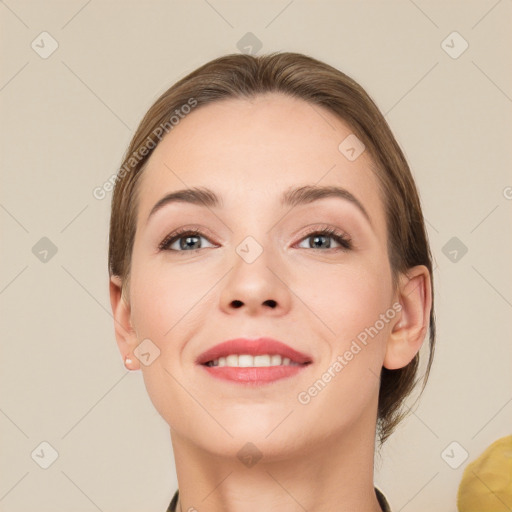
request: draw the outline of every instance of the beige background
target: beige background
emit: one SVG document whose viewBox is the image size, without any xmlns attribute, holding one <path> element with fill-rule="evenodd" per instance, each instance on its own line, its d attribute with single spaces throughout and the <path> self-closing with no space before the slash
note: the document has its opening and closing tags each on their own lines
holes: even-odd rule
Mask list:
<svg viewBox="0 0 512 512">
<path fill-rule="evenodd" d="M 1 252 L 0 303 L 2 323 L 0 366 L 0 510 L 4 512 L 51 511 L 163 512 L 177 486 L 167 425 L 154 409 L 147 396 L 141 372 L 127 373 L 116 348 L 108 296 L 107 247 L 110 195 L 99 201 L 91 193 L 116 171 L 129 140 L 143 114 L 160 93 L 196 67 L 221 54 L 250 50 L 237 43 L 250 31 L 262 42 L 260 53 L 278 50 L 303 52 L 334 65 L 360 82 L 380 106 L 409 160 L 419 186 L 435 259 L 438 345 L 431 378 L 418 407 L 390 440 L 376 466 L 375 481 L 386 493 L 394 511 L 454 511 L 456 492 L 464 467 L 496 439 L 512 433 L 511 319 L 512 291 L 511 197 L 512 1 L 317 1 L 231 2 L 219 0 L 169 1 L 10 1 L 0 2 L 2 68 L 0 74 L 2 186 L 0 192 Z M 44 236 L 51 240 L 58 252 L 45 254 Z M 46 470 L 39 465 L 51 462 L 52 448 L 40 443 L 49 443 L 59 456 Z M 52 37 L 59 46 L 47 57 Z M 455 59 L 466 41 L 470 46 Z"/>
</svg>

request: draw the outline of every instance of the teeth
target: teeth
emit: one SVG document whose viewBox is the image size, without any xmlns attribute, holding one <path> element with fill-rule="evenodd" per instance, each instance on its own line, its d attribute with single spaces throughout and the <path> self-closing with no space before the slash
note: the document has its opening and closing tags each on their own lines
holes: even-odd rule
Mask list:
<svg viewBox="0 0 512 512">
<path fill-rule="evenodd" d="M 225 358 L 227 367 L 228 366 L 238 366 L 238 356 L 236 355 L 230 355 Z"/>
<path fill-rule="evenodd" d="M 280 355 L 272 355 L 271 358 L 271 365 L 281 365 L 282 361 L 282 359 Z"/>
<path fill-rule="evenodd" d="M 254 366 L 259 367 L 266 367 L 271 365 L 271 357 L 268 355 L 256 355 L 258 356 L 254 356 L 253 361 L 254 359 Z"/>
<path fill-rule="evenodd" d="M 221 357 L 206 364 L 209 366 L 216 366 L 223 367 L 221 366 L 236 367 L 259 367 L 282 366 L 296 366 L 300 363 L 292 362 L 289 358 L 274 354 L 272 355 L 267 354 L 254 356 L 246 354 L 236 355 L 238 354 L 232 354 L 225 357 Z"/>
<path fill-rule="evenodd" d="M 238 358 L 238 367 L 250 367 L 255 366 L 254 361 L 254 357 L 250 355 L 239 355 Z"/>
</svg>

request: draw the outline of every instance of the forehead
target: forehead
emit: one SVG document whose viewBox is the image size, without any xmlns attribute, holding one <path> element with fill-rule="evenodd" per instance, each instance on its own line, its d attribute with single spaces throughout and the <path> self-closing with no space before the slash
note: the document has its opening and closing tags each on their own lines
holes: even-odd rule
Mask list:
<svg viewBox="0 0 512 512">
<path fill-rule="evenodd" d="M 302 185 L 337 186 L 347 189 L 363 203 L 378 230 L 386 229 L 377 179 L 370 167 L 371 159 L 367 150 L 352 162 L 340 148 L 341 143 L 354 135 L 350 127 L 336 115 L 323 107 L 277 93 L 271 93 L 248 99 L 228 99 L 197 107 L 167 134 L 152 153 L 139 184 L 139 223 L 146 218 L 154 204 L 164 195 L 172 191 L 192 187 L 208 187 L 222 196 L 223 207 L 244 211 L 252 204 L 255 208 L 273 208 L 284 190 Z"/>
</svg>

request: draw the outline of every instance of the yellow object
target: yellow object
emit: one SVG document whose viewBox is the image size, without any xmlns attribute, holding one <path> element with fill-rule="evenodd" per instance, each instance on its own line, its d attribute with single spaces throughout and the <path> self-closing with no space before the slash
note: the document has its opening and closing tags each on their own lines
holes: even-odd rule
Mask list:
<svg viewBox="0 0 512 512">
<path fill-rule="evenodd" d="M 457 498 L 457 508 L 459 512 L 503 512 L 512 511 L 512 435 L 498 439 L 492 444 L 475 460 L 469 464 L 465 469 L 459 486 Z"/>
</svg>

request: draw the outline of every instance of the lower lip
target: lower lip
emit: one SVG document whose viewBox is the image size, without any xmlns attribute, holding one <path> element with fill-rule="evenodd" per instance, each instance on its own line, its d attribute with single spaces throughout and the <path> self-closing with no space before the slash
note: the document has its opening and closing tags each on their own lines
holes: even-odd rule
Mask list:
<svg viewBox="0 0 512 512">
<path fill-rule="evenodd" d="M 216 367 L 201 365 L 211 376 L 221 379 L 235 382 L 243 384 L 263 384 L 294 376 L 303 370 L 307 365 L 280 366 L 258 367 L 230 367 L 226 366 L 220 367 Z"/>
</svg>

